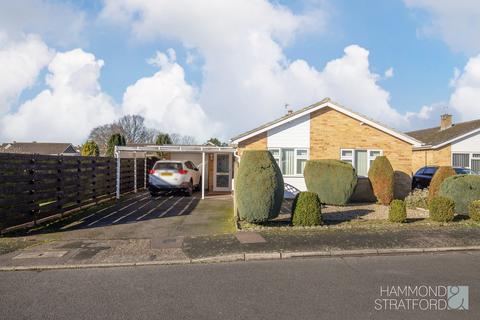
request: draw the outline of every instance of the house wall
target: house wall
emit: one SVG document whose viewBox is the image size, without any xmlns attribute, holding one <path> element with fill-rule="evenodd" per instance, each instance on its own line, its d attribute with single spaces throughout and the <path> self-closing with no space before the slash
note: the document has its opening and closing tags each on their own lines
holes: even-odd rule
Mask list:
<svg viewBox="0 0 480 320">
<path fill-rule="evenodd" d="M 238 154 L 240 155 L 242 154 L 244 150 L 263 150 L 267 149 L 267 133 L 265 132 L 266 133 L 262 133 L 250 138 L 243 141 L 238 144 Z"/>
<path fill-rule="evenodd" d="M 383 155 L 387 156 L 390 161 L 395 172 L 396 180 L 395 190 L 396 196 L 402 198 L 410 191 L 411 186 L 412 164 L 412 145 L 373 127 L 372 127 L 335 110 L 330 108 L 326 108 L 315 111 L 311 115 L 310 124 L 311 128 L 310 137 L 310 159 L 340 159 L 340 150 L 345 148 L 358 149 L 379 149 L 383 151 Z"/>
<path fill-rule="evenodd" d="M 420 150 L 413 150 L 412 163 L 412 167 L 414 174 L 420 168 L 428 165 L 445 166 L 451 166 L 451 157 L 452 149 L 451 145 L 448 145 L 440 149 Z"/>
<path fill-rule="evenodd" d="M 310 148 L 310 116 L 309 114 L 279 126 L 268 131 L 267 136 L 267 147 L 270 148 L 280 147 L 283 148 Z"/>
<path fill-rule="evenodd" d="M 309 147 L 309 159 L 340 159 L 340 150 L 344 148 L 353 149 L 381 149 L 384 155 L 388 157 L 396 173 L 396 197 L 403 197 L 410 191 L 412 170 L 412 145 L 375 128 L 361 122 L 331 108 L 325 108 L 311 113 L 308 119 L 283 125 L 285 132 L 281 133 L 281 129 L 262 134 L 239 143 L 239 149 L 266 149 L 270 147 Z M 291 184 L 301 190 L 306 190 L 305 182 L 303 177 L 284 177 L 285 182 Z M 309 124 L 308 137 L 305 133 L 307 124 Z"/>
<path fill-rule="evenodd" d="M 476 133 L 474 134 L 469 136 L 461 140 L 451 144 L 451 151 L 454 152 L 471 152 L 480 153 L 480 133 Z"/>
</svg>

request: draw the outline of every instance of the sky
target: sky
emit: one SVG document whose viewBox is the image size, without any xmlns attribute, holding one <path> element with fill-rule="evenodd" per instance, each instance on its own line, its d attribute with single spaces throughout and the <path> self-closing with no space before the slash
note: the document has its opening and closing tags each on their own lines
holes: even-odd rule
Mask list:
<svg viewBox="0 0 480 320">
<path fill-rule="evenodd" d="M 286 108 L 296 110 L 328 97 L 350 109 L 401 131 L 407 131 L 438 125 L 440 113 L 452 113 L 456 122 L 480 118 L 480 23 L 480 9 L 474 0 L 303 0 L 299 1 L 239 0 L 19 0 L 0 1 L 0 141 L 38 141 L 84 143 L 93 127 L 112 122 L 124 115 L 136 113 L 145 117 L 147 125 L 162 132 L 192 135 L 200 142 L 215 136 L 225 141 L 234 136 L 285 114 Z"/>
</svg>

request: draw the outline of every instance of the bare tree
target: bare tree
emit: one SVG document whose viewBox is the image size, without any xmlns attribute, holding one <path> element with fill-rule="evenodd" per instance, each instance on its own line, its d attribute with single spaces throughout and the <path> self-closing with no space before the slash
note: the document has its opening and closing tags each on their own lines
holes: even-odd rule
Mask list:
<svg viewBox="0 0 480 320">
<path fill-rule="evenodd" d="M 123 130 L 122 129 L 118 124 L 114 123 L 110 124 L 106 124 L 101 126 L 96 127 L 92 129 L 89 136 L 89 140 L 91 140 L 95 142 L 100 148 L 100 149 L 104 150 L 106 149 L 108 145 L 108 141 L 113 134 L 123 134 Z"/>
<path fill-rule="evenodd" d="M 197 144 L 197 142 L 195 138 L 193 136 L 183 135 L 176 133 L 171 133 L 170 136 L 172 143 L 172 144 L 183 145 L 193 145 Z"/>
<path fill-rule="evenodd" d="M 123 134 L 126 138 L 127 142 L 132 143 L 154 143 L 157 132 L 156 130 L 145 127 L 145 120 L 142 116 L 136 115 L 126 115 L 118 120 L 116 123 L 122 128 Z"/>
</svg>

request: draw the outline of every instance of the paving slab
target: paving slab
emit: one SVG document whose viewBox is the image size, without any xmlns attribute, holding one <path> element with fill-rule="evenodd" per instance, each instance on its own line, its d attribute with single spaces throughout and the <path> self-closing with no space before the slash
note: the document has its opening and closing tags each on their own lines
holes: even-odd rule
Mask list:
<svg viewBox="0 0 480 320">
<path fill-rule="evenodd" d="M 266 241 L 259 233 L 251 232 L 236 232 L 235 236 L 239 242 L 243 244 L 260 243 L 265 243 Z"/>
<path fill-rule="evenodd" d="M 151 241 L 151 248 L 154 249 L 178 248 L 180 248 L 183 246 L 184 237 L 182 236 L 177 236 L 179 237 L 167 238 L 152 238 Z"/>
</svg>

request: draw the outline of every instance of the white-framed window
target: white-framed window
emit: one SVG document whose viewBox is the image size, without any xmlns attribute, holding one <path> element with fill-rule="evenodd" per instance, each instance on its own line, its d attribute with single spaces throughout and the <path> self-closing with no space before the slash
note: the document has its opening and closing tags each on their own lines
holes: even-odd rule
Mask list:
<svg viewBox="0 0 480 320">
<path fill-rule="evenodd" d="M 480 172 L 480 153 L 457 152 L 453 152 L 455 153 L 452 153 L 452 166 L 455 167 L 462 167 L 470 169 L 476 172 Z"/>
<path fill-rule="evenodd" d="M 269 148 L 270 152 L 278 164 L 283 175 L 290 176 L 303 175 L 304 168 L 309 155 L 308 149 L 304 148 Z"/>
<path fill-rule="evenodd" d="M 368 172 L 373 162 L 377 156 L 383 155 L 383 150 L 375 149 L 341 149 L 340 154 L 340 160 L 351 164 L 356 170 L 358 176 L 364 176 L 364 177 L 368 176 Z"/>
</svg>

